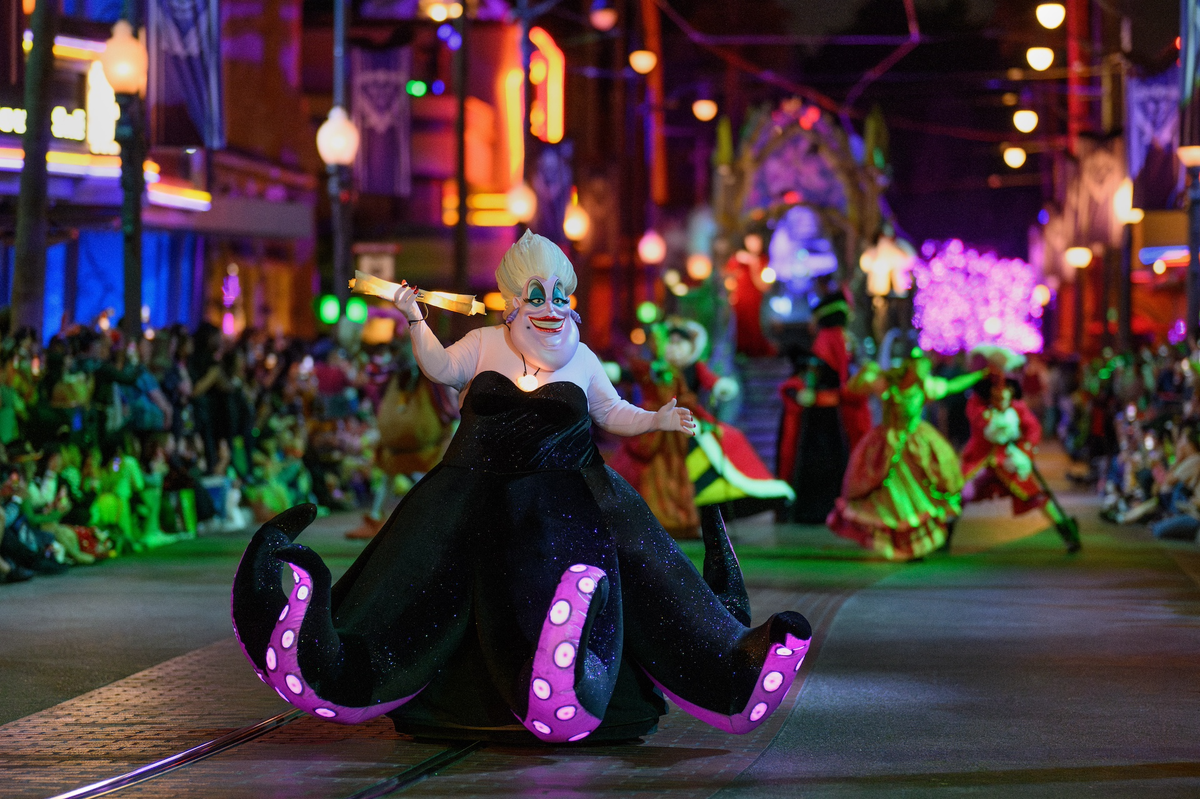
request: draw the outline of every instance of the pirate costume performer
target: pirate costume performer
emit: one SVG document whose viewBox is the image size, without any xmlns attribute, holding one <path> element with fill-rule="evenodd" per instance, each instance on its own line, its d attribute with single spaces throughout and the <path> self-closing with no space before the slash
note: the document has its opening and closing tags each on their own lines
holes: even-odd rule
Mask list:
<svg viewBox="0 0 1200 799">
<path fill-rule="evenodd" d="M 784 404 L 777 445 L 777 474 L 794 488 L 797 498 L 784 518 L 788 521 L 816 524 L 824 522 L 840 493 L 843 478 L 850 454 L 872 425 L 867 395 L 847 389 L 851 358 L 845 335 L 849 309 L 843 294 L 836 292 L 822 300 L 812 311 L 818 331 L 802 378 L 799 373 L 783 383 L 780 388 Z"/>
<path fill-rule="evenodd" d="M 631 363 L 630 372 L 641 391 L 643 407 L 653 408 L 676 397 L 680 405 L 691 409 L 700 423 L 694 436 L 665 432 L 653 432 L 625 439 L 608 464 L 638 490 L 660 523 L 676 538 L 695 538 L 699 536 L 700 508 L 721 504 L 732 516 L 745 516 L 783 506 L 795 497 L 790 485 L 772 476 L 740 429 L 719 421 L 702 404 L 699 392 L 706 391 L 715 402 L 735 399 L 740 390 L 734 378 L 717 376 L 700 358 L 707 346 L 708 336 L 703 326 L 693 320 L 669 319 L 654 330 L 662 360 L 651 363 L 641 360 Z"/>
<path fill-rule="evenodd" d="M 967 404 L 966 412 L 971 431 L 970 438 L 962 453 L 962 466 L 966 482 L 963 492 L 964 503 L 1011 496 L 1014 515 L 1021 515 L 1033 509 L 1043 509 L 1072 554 L 1081 548 L 1077 521 L 1065 513 L 1033 463 L 1042 434 L 1041 424 L 1020 397 L 1020 386 L 1016 380 L 1006 380 L 1001 373 L 978 383 Z"/>
<path fill-rule="evenodd" d="M 742 576 L 717 515 L 707 514 L 705 574 L 702 578 L 631 487 L 604 464 L 590 436 L 593 423 L 622 436 L 658 430 L 686 433 L 693 428 L 691 413 L 670 403 L 651 413 L 620 400 L 595 354 L 578 340 L 578 321 L 567 300 L 577 285 L 572 266 L 554 243 L 528 233 L 505 254 L 496 276 L 508 310 L 505 324 L 474 330 L 445 350 L 417 311 L 414 289 L 399 285 L 394 303 L 411 322 L 416 357 L 428 378 L 460 390 L 462 421 L 443 460 L 409 492 L 377 536 L 335 586 L 319 555 L 294 541 L 316 514 L 312 506 L 295 507 L 260 528 L 239 565 L 233 588 L 233 619 L 239 640 L 259 677 L 295 706 L 332 722 L 355 723 L 388 713 L 400 732 L 430 736 L 556 743 L 635 737 L 654 730 L 666 695 L 691 714 L 729 733 L 753 731 L 782 702 L 808 648 L 811 630 L 801 615 L 784 611 L 752 629 Z M 280 589 L 284 563 L 297 580 L 290 594 Z"/>
<path fill-rule="evenodd" d="M 870 361 L 850 382 L 849 389 L 879 395 L 883 405 L 883 423 L 869 432 L 853 451 L 845 475 L 842 493 L 826 522 L 832 531 L 892 560 L 918 559 L 944 545 L 949 525 L 960 515 L 963 477 L 954 449 L 934 427 L 920 418 L 926 403 L 967 389 L 987 375 L 986 369 L 947 380 L 930 374 L 931 363 L 910 335 L 898 366 L 887 370 Z"/>
</svg>

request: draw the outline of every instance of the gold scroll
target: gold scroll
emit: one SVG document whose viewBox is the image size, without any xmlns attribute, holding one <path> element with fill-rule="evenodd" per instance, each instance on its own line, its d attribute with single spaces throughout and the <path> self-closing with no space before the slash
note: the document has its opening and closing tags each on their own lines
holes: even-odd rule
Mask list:
<svg viewBox="0 0 1200 799">
<path fill-rule="evenodd" d="M 416 294 L 416 300 L 425 304 L 469 316 L 486 313 L 485 305 L 472 295 L 455 294 L 447 292 L 418 290 Z M 349 286 L 353 293 L 380 297 L 388 300 L 393 301 L 401 285 L 356 270 L 354 279 L 349 280 Z"/>
</svg>

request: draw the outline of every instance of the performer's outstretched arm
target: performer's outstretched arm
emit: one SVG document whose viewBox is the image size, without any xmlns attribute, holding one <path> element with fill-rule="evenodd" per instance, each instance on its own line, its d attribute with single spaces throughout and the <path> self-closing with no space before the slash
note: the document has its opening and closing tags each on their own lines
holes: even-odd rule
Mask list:
<svg viewBox="0 0 1200 799">
<path fill-rule="evenodd" d="M 404 284 L 397 293 L 394 303 L 409 321 L 414 354 L 421 370 L 429 379 L 437 383 L 463 390 L 476 373 L 480 350 L 480 333 L 476 330 L 470 332 L 448 348 L 444 348 L 427 324 L 416 305 L 414 288 Z"/>
<path fill-rule="evenodd" d="M 927 397 L 934 401 L 939 400 L 949 395 L 959 393 L 973 386 L 983 378 L 988 375 L 989 371 L 985 369 L 947 379 L 934 376 L 927 377 L 925 381 L 925 392 Z"/>
<path fill-rule="evenodd" d="M 589 413 L 598 426 L 607 431 L 621 436 L 633 436 L 657 430 L 682 432 L 688 435 L 695 435 L 695 425 L 692 413 L 689 409 L 678 407 L 674 398 L 656 412 L 645 410 L 623 400 L 616 391 L 598 359 L 590 349 L 581 344 L 576 357 L 584 358 L 590 380 L 587 390 Z"/>
</svg>

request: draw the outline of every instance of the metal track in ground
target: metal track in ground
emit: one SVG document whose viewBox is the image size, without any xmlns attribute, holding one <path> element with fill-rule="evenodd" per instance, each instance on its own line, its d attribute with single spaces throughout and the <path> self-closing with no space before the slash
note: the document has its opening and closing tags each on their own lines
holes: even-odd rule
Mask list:
<svg viewBox="0 0 1200 799">
<path fill-rule="evenodd" d="M 217 738 L 129 772 L 56 795 L 49 799 L 89 799 L 110 794 L 147 781 L 192 764 L 252 740 L 302 717 L 304 711 L 292 710 L 231 732 Z"/>
<path fill-rule="evenodd" d="M 438 773 L 453 764 L 463 759 L 484 745 L 483 741 L 475 741 L 446 750 L 419 763 L 392 777 L 351 795 L 345 799 L 375 799 L 405 790 Z"/>
</svg>

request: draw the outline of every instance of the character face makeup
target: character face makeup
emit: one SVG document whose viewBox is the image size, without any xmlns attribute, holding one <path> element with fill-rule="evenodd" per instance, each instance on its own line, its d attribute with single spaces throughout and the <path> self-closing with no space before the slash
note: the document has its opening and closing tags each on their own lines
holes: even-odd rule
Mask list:
<svg viewBox="0 0 1200 799">
<path fill-rule="evenodd" d="M 579 343 L 578 329 L 571 315 L 569 298 L 560 286 L 557 278 L 535 278 L 528 281 L 518 301 L 518 311 L 510 326 L 513 343 L 530 366 L 553 372 L 566 365 L 574 355 Z"/>
</svg>

